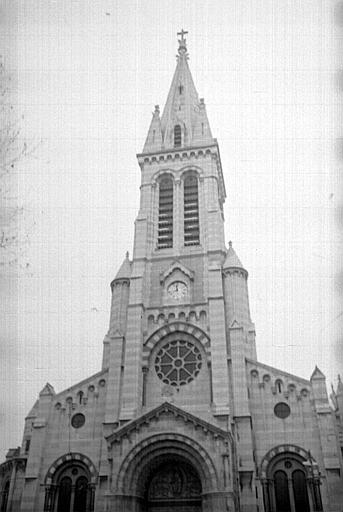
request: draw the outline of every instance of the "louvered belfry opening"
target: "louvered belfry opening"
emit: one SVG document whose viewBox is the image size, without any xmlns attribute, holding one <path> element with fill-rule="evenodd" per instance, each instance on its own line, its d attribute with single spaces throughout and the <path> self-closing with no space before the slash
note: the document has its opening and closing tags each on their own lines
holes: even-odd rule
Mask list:
<svg viewBox="0 0 343 512">
<path fill-rule="evenodd" d="M 198 179 L 194 176 L 187 176 L 184 182 L 184 245 L 186 246 L 199 245 L 200 241 L 199 218 L 198 189 Z"/>
<path fill-rule="evenodd" d="M 175 125 L 174 130 L 174 147 L 180 147 L 181 145 L 182 139 L 182 135 L 181 126 L 179 125 Z"/>
<path fill-rule="evenodd" d="M 160 181 L 159 188 L 159 207 L 158 230 L 158 243 L 157 245 L 158 249 L 169 248 L 173 247 L 173 182 L 171 178 L 165 177 Z"/>
</svg>

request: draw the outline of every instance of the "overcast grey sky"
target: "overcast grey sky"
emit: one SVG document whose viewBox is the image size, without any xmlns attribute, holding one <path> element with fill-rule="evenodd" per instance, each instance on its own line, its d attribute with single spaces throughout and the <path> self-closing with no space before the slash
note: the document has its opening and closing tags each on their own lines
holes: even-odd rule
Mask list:
<svg viewBox="0 0 343 512">
<path fill-rule="evenodd" d="M 192 75 L 200 96 L 205 98 L 212 132 L 219 142 L 227 191 L 225 232 L 248 271 L 251 313 L 256 326 L 258 356 L 261 361 L 308 379 L 317 363 L 331 383 L 342 369 L 341 306 L 335 291 L 334 266 L 341 251 L 342 240 L 335 224 L 335 212 L 340 203 L 339 166 L 333 154 L 334 124 L 340 92 L 334 88 L 335 54 L 335 33 L 332 12 L 333 4 L 330 0 L 141 0 L 14 0 L 1 2 L 1 32 L 4 66 L 13 73 L 15 110 L 24 116 L 21 135 L 34 145 L 39 142 L 35 157 L 24 166 L 19 177 L 19 192 L 26 209 L 26 222 L 31 226 L 30 244 L 24 256 L 30 267 L 17 276 L 11 271 L 0 277 L 2 304 L 1 350 L 2 388 L 0 454 L 2 459 L 8 447 L 20 445 L 24 418 L 47 380 L 59 391 L 101 369 L 102 341 L 109 323 L 110 284 L 127 250 L 132 252 L 134 220 L 138 210 L 140 174 L 135 155 L 142 150 L 154 105 L 164 105 L 176 63 L 177 33 L 182 27 L 189 31 L 187 39 Z"/>
</svg>

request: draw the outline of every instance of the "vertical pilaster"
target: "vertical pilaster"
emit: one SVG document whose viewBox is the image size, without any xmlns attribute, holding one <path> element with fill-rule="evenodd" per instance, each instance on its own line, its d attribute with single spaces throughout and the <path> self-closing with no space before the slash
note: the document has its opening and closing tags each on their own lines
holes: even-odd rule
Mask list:
<svg viewBox="0 0 343 512">
<path fill-rule="evenodd" d="M 124 363 L 125 347 L 124 337 L 119 333 L 110 337 L 109 336 L 110 355 L 109 359 L 108 388 L 106 398 L 105 423 L 112 423 L 118 421 L 119 414 L 121 387 L 121 382 L 122 368 Z"/>
<path fill-rule="evenodd" d="M 134 417 L 138 409 L 140 409 L 142 401 L 142 373 L 141 369 L 142 359 L 142 321 L 144 312 L 143 301 L 143 286 L 145 267 L 145 261 L 140 260 L 133 263 L 132 275 L 130 281 L 130 296 L 127 317 L 127 324 L 125 354 L 125 364 L 123 382 L 122 405 L 120 415 L 120 419 L 130 419 Z"/>
<path fill-rule="evenodd" d="M 216 414 L 229 414 L 229 396 L 228 392 L 229 388 L 227 362 L 227 360 L 224 303 L 221 274 L 221 267 L 219 263 L 213 262 L 209 264 L 208 274 L 209 296 L 209 321 L 211 337 L 211 353 L 212 375 L 212 380 L 213 400 Z"/>
</svg>

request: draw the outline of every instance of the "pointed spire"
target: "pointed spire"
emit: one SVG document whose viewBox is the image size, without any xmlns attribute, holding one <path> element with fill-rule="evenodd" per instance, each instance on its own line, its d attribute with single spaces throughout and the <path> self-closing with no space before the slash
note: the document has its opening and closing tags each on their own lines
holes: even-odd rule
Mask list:
<svg viewBox="0 0 343 512">
<path fill-rule="evenodd" d="M 223 269 L 236 268 L 242 269 L 246 271 L 243 266 L 236 253 L 232 246 L 232 242 L 230 240 L 229 242 L 229 247 L 226 254 L 226 258 L 223 267 Z"/>
<path fill-rule="evenodd" d="M 160 112 L 159 105 L 155 105 L 155 109 L 153 113 L 153 117 L 150 125 L 148 133 L 143 150 L 144 153 L 149 152 L 156 150 L 160 150 L 162 147 L 162 134 L 161 127 Z"/>
<path fill-rule="evenodd" d="M 129 253 L 127 250 L 126 255 L 126 256 L 115 277 L 111 284 L 112 286 L 113 282 L 121 279 L 129 279 L 131 275 L 131 263 L 129 259 Z"/>
<path fill-rule="evenodd" d="M 176 68 L 161 119 L 159 117 L 159 109 L 156 107 L 144 147 L 143 152 L 149 152 L 178 147 L 183 147 L 198 146 L 201 144 L 207 144 L 214 143 L 206 112 L 205 104 L 203 99 L 199 99 L 188 64 L 188 54 L 185 36 L 188 32 L 182 29 L 177 35 L 180 36 L 179 43 Z M 182 133 L 175 142 L 174 131 L 176 126 L 178 126 L 177 130 Z"/>
</svg>

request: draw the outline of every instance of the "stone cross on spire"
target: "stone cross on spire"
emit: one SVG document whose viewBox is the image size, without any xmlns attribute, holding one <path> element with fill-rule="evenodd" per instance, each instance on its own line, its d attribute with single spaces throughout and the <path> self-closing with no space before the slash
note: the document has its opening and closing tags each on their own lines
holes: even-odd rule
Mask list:
<svg viewBox="0 0 343 512">
<path fill-rule="evenodd" d="M 187 51 L 185 35 L 188 34 L 188 31 L 184 31 L 183 28 L 181 31 L 176 34 L 182 38 L 178 40 L 179 44 L 178 52 L 181 56 L 181 54 L 185 54 Z"/>
<path fill-rule="evenodd" d="M 188 34 L 188 31 L 184 31 L 183 29 L 180 30 L 182 31 L 176 34 L 181 36 L 181 40 L 182 42 L 186 42 L 185 37 L 184 39 L 184 35 Z"/>
</svg>

